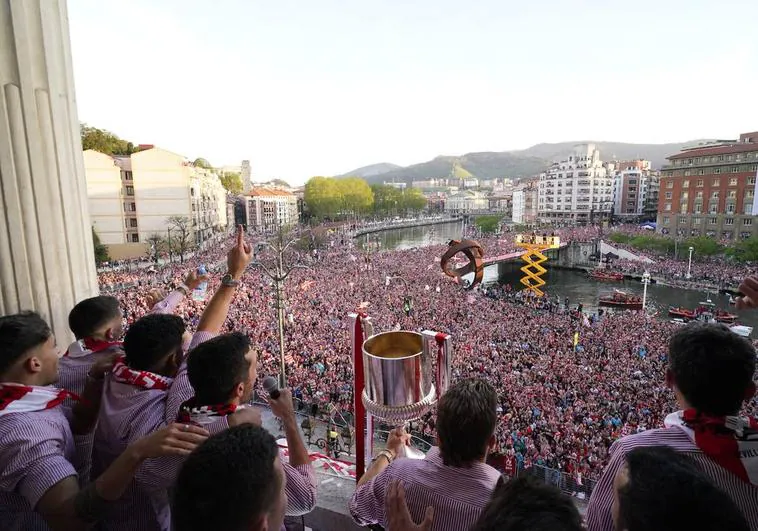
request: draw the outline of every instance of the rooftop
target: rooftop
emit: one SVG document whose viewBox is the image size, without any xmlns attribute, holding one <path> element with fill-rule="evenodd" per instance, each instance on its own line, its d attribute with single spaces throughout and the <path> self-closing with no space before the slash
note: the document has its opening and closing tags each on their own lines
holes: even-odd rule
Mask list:
<svg viewBox="0 0 758 531">
<path fill-rule="evenodd" d="M 254 197 L 290 197 L 294 195 L 286 190 L 276 188 L 253 188 L 247 195 Z"/>
</svg>

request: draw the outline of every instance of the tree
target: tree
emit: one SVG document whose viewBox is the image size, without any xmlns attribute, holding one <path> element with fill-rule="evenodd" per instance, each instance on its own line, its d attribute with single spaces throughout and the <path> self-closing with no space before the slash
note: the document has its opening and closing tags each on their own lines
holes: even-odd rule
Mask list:
<svg viewBox="0 0 758 531">
<path fill-rule="evenodd" d="M 344 214 L 350 212 L 354 214 L 368 212 L 373 205 L 374 201 L 373 193 L 367 182 L 363 179 L 356 177 L 351 177 L 337 180 L 338 188 L 342 201 L 341 209 Z"/>
<path fill-rule="evenodd" d="M 183 264 L 185 254 L 192 249 L 193 241 L 193 235 L 191 221 L 189 217 L 183 216 L 172 216 L 167 219 L 169 231 L 170 252 L 178 253 Z"/>
<path fill-rule="evenodd" d="M 427 199 L 418 188 L 411 188 L 403 191 L 403 204 L 405 209 L 416 212 L 423 210 L 427 207 Z"/>
<path fill-rule="evenodd" d="M 758 261 L 758 237 L 752 236 L 744 240 L 737 242 L 734 246 L 727 249 L 726 254 L 741 262 L 753 262 Z"/>
<path fill-rule="evenodd" d="M 712 256 L 720 254 L 724 252 L 724 247 L 715 239 L 703 236 L 693 237 L 686 240 L 680 249 L 684 248 L 685 250 L 689 247 L 693 247 L 693 254 L 695 257 L 706 256 Z"/>
<path fill-rule="evenodd" d="M 159 254 L 167 249 L 167 243 L 161 235 L 157 233 L 152 233 L 146 240 L 149 246 L 149 252 L 152 257 L 157 264 L 159 258 Z"/>
<path fill-rule="evenodd" d="M 495 233 L 499 226 L 502 216 L 495 215 L 478 216 L 475 221 L 476 226 L 484 233 Z"/>
<path fill-rule="evenodd" d="M 331 177 L 312 177 L 305 185 L 304 196 L 304 200 L 307 207 L 314 218 L 320 219 L 336 217 L 342 202 L 342 194 L 336 180 Z"/>
<path fill-rule="evenodd" d="M 244 188 L 244 184 L 239 173 L 235 172 L 224 172 L 220 177 L 221 182 L 225 189 L 229 192 L 233 194 L 238 195 L 242 193 Z"/>
<path fill-rule="evenodd" d="M 80 132 L 83 150 L 91 149 L 109 155 L 129 155 L 139 150 L 131 143 L 121 139 L 114 134 L 108 131 L 89 126 L 86 124 L 81 124 Z"/>
<path fill-rule="evenodd" d="M 92 233 L 94 252 L 96 264 L 99 265 L 110 261 L 110 258 L 107 246 L 102 243 L 97 233 L 92 226 Z"/>
<path fill-rule="evenodd" d="M 213 169 L 212 165 L 205 159 L 201 157 L 194 160 L 193 164 L 196 168 L 197 167 L 203 168 L 209 170 Z"/>
</svg>

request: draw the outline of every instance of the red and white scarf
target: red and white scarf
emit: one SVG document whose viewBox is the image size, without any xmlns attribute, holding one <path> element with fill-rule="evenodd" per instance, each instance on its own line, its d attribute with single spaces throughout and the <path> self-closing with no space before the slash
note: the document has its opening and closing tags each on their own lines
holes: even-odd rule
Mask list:
<svg viewBox="0 0 758 531">
<path fill-rule="evenodd" d="M 120 356 L 113 365 L 112 373 L 112 377 L 115 381 L 147 389 L 168 390 L 173 382 L 172 378 L 146 371 L 132 369 L 126 365 L 125 356 Z"/>
<path fill-rule="evenodd" d="M 71 392 L 50 386 L 46 387 L 25 385 L 12 383 L 0 383 L 0 417 L 7 414 L 14 413 L 36 412 L 53 408 L 60 405 L 68 396 L 75 400 L 79 400 L 78 396 Z"/>
<path fill-rule="evenodd" d="M 69 347 L 63 357 L 78 358 L 89 354 L 102 352 L 113 347 L 122 347 L 123 343 L 121 342 L 113 342 L 105 341 L 89 338 L 86 338 L 73 342 Z"/>
<path fill-rule="evenodd" d="M 195 406 L 195 397 L 181 404 L 177 418 L 177 422 L 188 424 L 194 424 L 200 426 L 204 426 L 212 423 L 216 421 L 220 418 L 231 414 L 240 409 L 244 409 L 244 406 L 233 404 L 210 405 L 202 406 Z"/>
<path fill-rule="evenodd" d="M 693 409 L 690 409 L 669 414 L 663 423 L 667 428 L 677 427 L 685 431 L 696 446 L 719 465 L 747 483 L 758 486 L 758 420 L 751 418 L 743 418 L 735 416 L 716 417 L 702 414 Z"/>
</svg>

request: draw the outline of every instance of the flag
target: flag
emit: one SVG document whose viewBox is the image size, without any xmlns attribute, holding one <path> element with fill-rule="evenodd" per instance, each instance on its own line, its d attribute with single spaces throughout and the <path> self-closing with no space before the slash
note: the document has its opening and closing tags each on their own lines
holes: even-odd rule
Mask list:
<svg viewBox="0 0 758 531">
<path fill-rule="evenodd" d="M 578 345 L 579 339 L 579 335 L 578 331 L 574 333 L 573 340 L 573 345 L 575 349 Z"/>
</svg>

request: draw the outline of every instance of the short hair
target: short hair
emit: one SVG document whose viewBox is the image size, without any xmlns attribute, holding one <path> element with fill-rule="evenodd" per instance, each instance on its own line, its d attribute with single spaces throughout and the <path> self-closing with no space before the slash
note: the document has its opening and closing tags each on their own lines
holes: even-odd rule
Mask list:
<svg viewBox="0 0 758 531">
<path fill-rule="evenodd" d="M 124 338 L 124 348 L 127 364 L 132 368 L 142 370 L 148 370 L 156 365 L 159 361 L 176 352 L 182 347 L 185 328 L 183 320 L 177 316 L 168 314 L 149 314 L 139 319 L 130 326 Z"/>
<path fill-rule="evenodd" d="M 52 334 L 50 327 L 38 313 L 29 311 L 0 317 L 0 376 L 4 375 L 10 368 L 20 360 L 32 349 L 46 342 Z"/>
<path fill-rule="evenodd" d="M 497 396 L 493 387 L 483 379 L 469 378 L 456 382 L 439 400 L 436 426 L 440 444 L 440 451 L 445 465 L 449 466 L 464 467 L 481 458 L 486 454 L 488 442 L 495 430 L 497 419 Z"/>
<path fill-rule="evenodd" d="M 499 482 L 491 498 L 472 531 L 582 531 L 582 518 L 573 501 L 554 486 L 548 485 L 531 476 L 520 476 L 505 482 Z"/>
<path fill-rule="evenodd" d="M 234 332 L 227 334 L 221 335 L 200 344 L 189 353 L 187 360 L 187 367 L 188 379 L 195 392 L 195 398 L 198 405 L 209 405 L 225 403 L 233 393 L 235 386 L 246 379 L 251 363 L 244 357 L 250 349 L 251 342 L 247 336 L 239 332 Z"/>
<path fill-rule="evenodd" d="M 732 415 L 739 411 L 745 398 L 745 392 L 753 381 L 756 368 L 756 350 L 748 340 L 732 332 L 725 325 L 715 324 L 694 323 L 678 329 L 671 338 L 669 346 L 669 367 L 677 387 L 689 404 L 700 412 L 717 416 Z"/>
<path fill-rule="evenodd" d="M 175 531 L 205 531 L 209 529 L 217 529 L 227 531 L 242 531 L 247 529 L 256 518 L 271 511 L 276 502 L 282 479 L 278 477 L 274 464 L 279 452 L 274 436 L 261 427 L 250 424 L 243 424 L 223 431 L 209 438 L 188 456 L 177 476 L 172 503 L 172 518 Z"/>
<path fill-rule="evenodd" d="M 684 531 L 694 529 L 705 531 L 727 530 L 734 531 L 748 530 L 749 526 L 741 512 L 729 495 L 714 485 L 690 458 L 667 447 L 638 447 L 625 455 L 628 472 L 628 482 L 618 490 L 619 510 L 619 528 L 629 531 Z"/>
<path fill-rule="evenodd" d="M 97 330 L 109 321 L 117 317 L 121 317 L 120 303 L 115 297 L 107 296 L 98 296 L 86 299 L 76 304 L 69 314 L 68 319 L 69 327 L 75 336 L 77 340 L 92 336 Z"/>
</svg>

